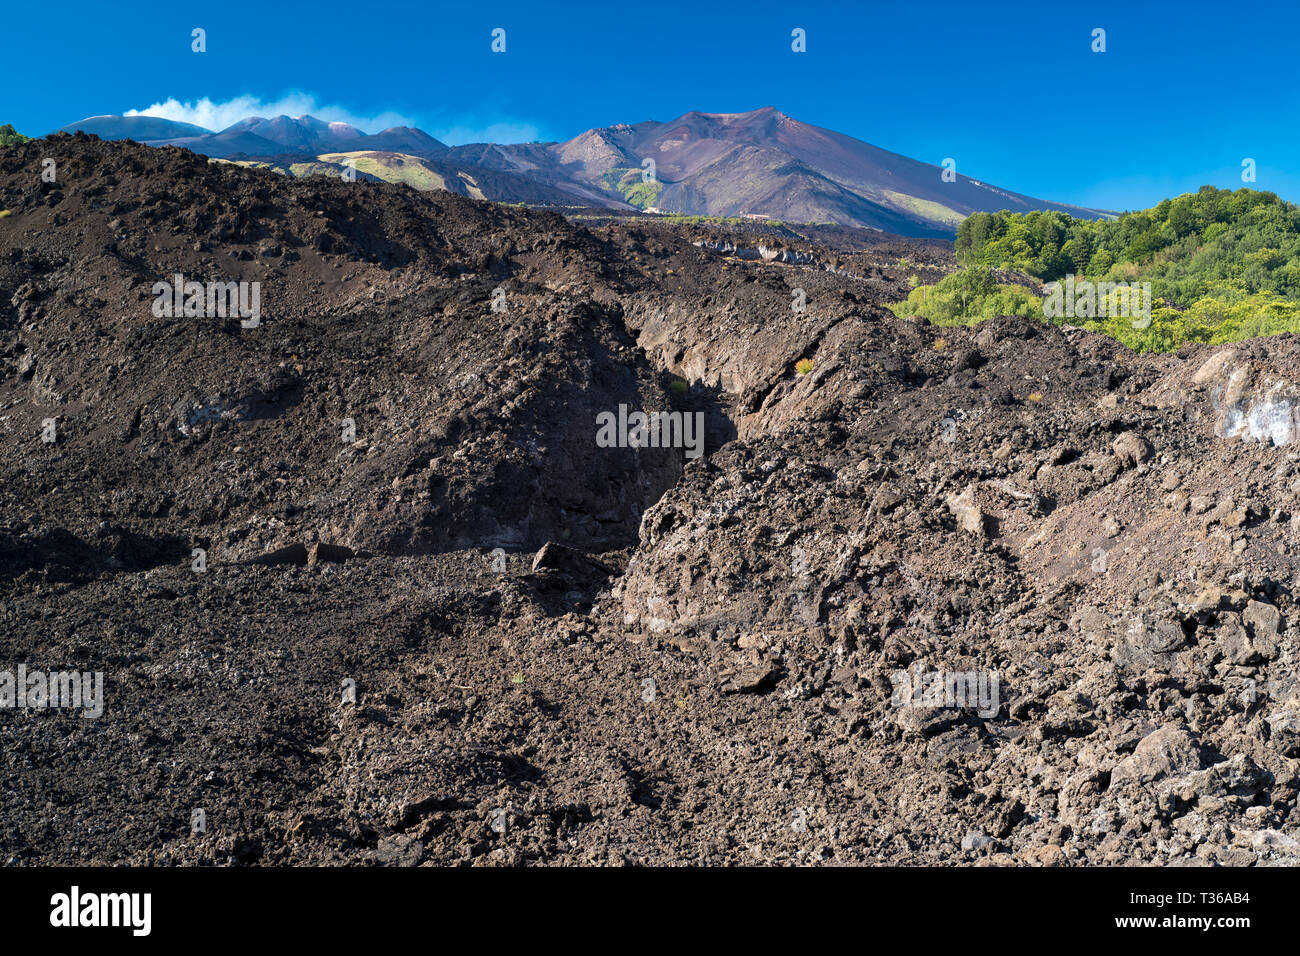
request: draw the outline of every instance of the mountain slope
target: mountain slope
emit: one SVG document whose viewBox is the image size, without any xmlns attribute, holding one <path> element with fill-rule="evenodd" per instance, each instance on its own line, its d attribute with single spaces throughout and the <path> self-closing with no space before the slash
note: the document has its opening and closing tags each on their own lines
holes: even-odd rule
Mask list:
<svg viewBox="0 0 1300 956">
<path fill-rule="evenodd" d="M 263 158 L 281 155 L 316 155 L 320 153 L 365 150 L 399 151 L 417 154 L 431 154 L 445 151 L 447 147 L 424 131 L 408 127 L 393 127 L 374 134 L 368 134 L 346 123 L 324 121 L 308 115 L 293 117 L 282 115 L 272 118 L 248 117 L 216 132 L 191 124 L 152 117 L 126 117 L 108 116 L 92 117 L 62 128 L 59 132 L 87 132 L 107 140 L 132 139 L 154 146 L 177 145 L 216 159 L 242 155 Z"/>
<path fill-rule="evenodd" d="M 377 150 L 357 151 L 320 154 L 314 163 L 292 163 L 284 170 L 296 176 L 318 173 L 342 174 L 348 164 L 360 174 L 380 181 L 405 184 L 420 190 L 441 190 L 480 199 L 511 203 L 527 202 L 565 205 L 574 203 L 571 194 L 511 172 L 449 162 L 440 158 Z"/>
<path fill-rule="evenodd" d="M 1025 197 L 959 174 L 954 182 L 943 182 L 942 169 L 794 119 L 769 106 L 749 112 L 730 114 L 688 113 L 670 122 L 591 130 L 554 148 L 555 155 L 580 178 L 597 183 L 614 165 L 640 169 L 646 159 L 653 159 L 664 189 L 657 205 L 668 211 L 728 216 L 752 213 L 801 221 L 823 218 L 847 224 L 895 230 L 900 221 L 916 223 L 918 228 L 950 235 L 961 218 L 978 211 L 1053 209 L 1084 217 L 1098 217 L 1097 211 Z"/>
<path fill-rule="evenodd" d="M 197 125 L 158 117 L 102 115 L 90 117 L 61 128 L 56 132 L 65 133 L 83 132 L 95 135 L 104 140 L 116 140 L 129 139 L 145 143 L 161 140 L 210 135 L 213 131 Z"/>
<path fill-rule="evenodd" d="M 329 123 L 307 115 L 294 118 L 282 115 L 271 119 L 252 117 L 241 120 L 222 132 L 220 136 L 250 134 L 295 151 L 318 151 L 326 149 L 344 149 L 356 147 L 365 136 L 361 131 L 345 123 Z"/>
<path fill-rule="evenodd" d="M 384 153 L 449 162 L 453 167 L 430 177 L 415 167 L 375 175 L 432 189 L 444 172 L 476 182 L 469 192 L 494 201 L 657 209 L 664 212 L 721 217 L 750 215 L 796 222 L 827 222 L 913 236 L 952 236 L 962 219 L 975 212 L 1055 210 L 1080 218 L 1105 218 L 1106 213 L 1020 195 L 960 174 L 945 183 L 941 167 L 890 152 L 845 135 L 795 120 L 772 107 L 739 113 L 687 113 L 669 122 L 649 121 L 592 129 L 561 143 L 500 144 L 484 143 L 449 147 L 418 129 L 397 126 L 371 135 L 344 123 L 329 123 L 310 116 L 248 117 L 218 132 L 149 117 L 92 117 L 63 130 L 92 132 L 104 138 L 132 138 L 151 145 L 177 145 L 211 157 L 266 161 L 290 171 L 332 153 Z M 380 164 L 403 166 L 407 161 L 379 160 Z"/>
</svg>

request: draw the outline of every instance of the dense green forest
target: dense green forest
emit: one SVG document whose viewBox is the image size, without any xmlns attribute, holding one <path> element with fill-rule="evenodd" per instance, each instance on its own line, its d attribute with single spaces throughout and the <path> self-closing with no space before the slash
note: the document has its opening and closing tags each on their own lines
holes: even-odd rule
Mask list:
<svg viewBox="0 0 1300 956">
<path fill-rule="evenodd" d="M 974 213 L 958 226 L 955 255 L 964 269 L 933 286 L 914 289 L 906 301 L 890 307 L 899 315 L 922 315 L 936 322 L 968 324 L 996 314 L 1045 314 L 1028 290 L 995 283 L 991 269 L 1017 270 L 1048 283 L 1072 275 L 1096 282 L 1150 283 L 1156 303 L 1148 322 L 1126 317 L 1060 320 L 1114 336 L 1135 349 L 1164 351 L 1191 340 L 1216 343 L 1284 331 L 1300 331 L 1300 208 L 1270 193 L 1246 189 L 1233 191 L 1204 186 L 1198 192 L 1167 200 L 1150 209 L 1126 213 L 1113 220 L 1080 220 L 1058 212 Z"/>
</svg>

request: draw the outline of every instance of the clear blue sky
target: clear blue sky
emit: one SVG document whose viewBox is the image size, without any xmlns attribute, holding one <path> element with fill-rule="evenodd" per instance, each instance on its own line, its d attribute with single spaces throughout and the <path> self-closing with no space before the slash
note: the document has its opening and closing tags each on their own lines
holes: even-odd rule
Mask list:
<svg viewBox="0 0 1300 956">
<path fill-rule="evenodd" d="M 318 116 L 371 121 L 408 120 L 453 143 L 490 135 L 504 139 L 565 139 L 593 126 L 675 117 L 687 111 L 732 112 L 772 105 L 792 116 L 931 163 L 953 156 L 962 174 L 1039 198 L 1117 209 L 1141 207 L 1206 183 L 1238 188 L 1243 157 L 1258 161 L 1258 187 L 1300 201 L 1300 113 L 1295 75 L 1300 54 L 1300 3 L 1121 2 L 968 4 L 947 0 L 888 2 L 597 2 L 313 2 L 113 3 L 66 0 L 56 6 L 12 2 L 5 11 L 5 82 L 0 85 L 0 121 L 37 136 L 89 115 L 144 110 L 156 103 L 213 101 L 219 117 L 238 112 L 237 96 L 265 105 L 308 103 Z M 807 31 L 807 53 L 792 53 L 790 33 L 797 26 Z M 191 53 L 192 28 L 207 30 L 207 53 Z M 507 53 L 492 54 L 490 31 L 506 29 Z M 1107 52 L 1092 53 L 1092 29 L 1106 29 Z"/>
</svg>

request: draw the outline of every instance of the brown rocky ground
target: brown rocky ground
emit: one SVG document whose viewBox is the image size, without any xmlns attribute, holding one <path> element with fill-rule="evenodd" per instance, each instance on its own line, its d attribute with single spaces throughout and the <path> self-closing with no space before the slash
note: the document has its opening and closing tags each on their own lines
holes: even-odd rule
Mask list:
<svg viewBox="0 0 1300 956">
<path fill-rule="evenodd" d="M 0 668 L 103 670 L 106 711 L 96 721 L 60 711 L 0 711 L 0 859 L 16 863 L 350 864 L 485 863 L 1296 863 L 1300 857 L 1300 683 L 1296 650 L 1300 469 L 1292 423 L 1300 388 L 1300 346 L 1291 336 L 1151 358 L 1082 332 L 1005 318 L 968 331 L 897 320 L 881 306 L 952 265 L 945 247 L 833 230 L 796 234 L 635 221 L 593 223 L 368 182 L 285 179 L 175 151 L 63 136 L 0 151 L 0 502 Z M 597 446 L 595 416 L 620 405 L 704 414 L 707 453 Z M 261 282 L 262 325 L 244 329 L 237 318 L 155 318 L 151 286 L 179 272 L 189 280 Z M 996 710 L 894 706 L 892 677 L 905 669 L 997 672 Z M 56 160 L 57 183 L 41 183 L 42 158 Z M 207 551 L 207 571 L 191 570 L 192 549 Z"/>
</svg>

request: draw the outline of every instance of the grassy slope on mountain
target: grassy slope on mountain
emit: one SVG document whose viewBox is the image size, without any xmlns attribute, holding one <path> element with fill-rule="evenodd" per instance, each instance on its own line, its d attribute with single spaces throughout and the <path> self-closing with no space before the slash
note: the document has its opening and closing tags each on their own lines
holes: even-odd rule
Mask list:
<svg viewBox="0 0 1300 956">
<path fill-rule="evenodd" d="M 940 203 L 885 188 L 882 192 L 882 199 L 886 204 L 902 211 L 916 215 L 945 226 L 956 227 L 963 221 L 963 215 Z"/>
<path fill-rule="evenodd" d="M 644 209 L 654 206 L 663 188 L 663 184 L 654 179 L 643 180 L 643 169 L 637 168 L 613 167 L 604 174 L 601 181 L 608 191 L 618 195 L 631 205 Z"/>
<path fill-rule="evenodd" d="M 1149 323 L 1124 316 L 1062 320 L 1109 335 L 1140 351 L 1168 351 L 1190 341 L 1216 344 L 1269 334 L 1300 330 L 1300 208 L 1270 193 L 1246 189 L 1233 191 L 1204 186 L 1198 192 L 1166 200 L 1151 209 L 1127 213 L 1112 221 L 1080 220 L 1054 212 L 972 214 L 957 227 L 956 256 L 967 271 L 946 278 L 939 285 L 914 289 L 906 301 L 891 306 L 899 315 L 919 315 L 938 322 L 971 324 L 1007 308 L 1009 314 L 1044 314 L 1022 294 L 995 285 L 989 269 L 1014 269 L 1051 283 L 1072 275 L 1095 282 L 1150 283 L 1155 302 Z"/>
<path fill-rule="evenodd" d="M 400 153 L 365 151 L 321 154 L 318 158 L 321 162 L 341 165 L 350 163 L 358 172 L 367 173 L 383 181 L 395 183 L 404 183 L 420 190 L 449 189 L 445 179 L 418 157 Z"/>
</svg>

